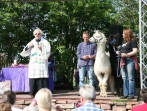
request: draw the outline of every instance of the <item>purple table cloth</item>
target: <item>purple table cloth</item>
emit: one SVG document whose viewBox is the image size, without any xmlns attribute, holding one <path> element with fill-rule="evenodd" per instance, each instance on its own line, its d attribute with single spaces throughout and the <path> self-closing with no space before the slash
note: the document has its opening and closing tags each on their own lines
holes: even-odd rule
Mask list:
<svg viewBox="0 0 147 111">
<path fill-rule="evenodd" d="M 29 83 L 28 72 L 28 68 L 26 67 L 11 67 L 7 68 L 2 68 L 1 72 L 0 81 L 2 82 L 6 80 L 10 80 L 11 82 L 11 87 L 12 91 L 17 92 L 29 92 L 30 88 L 29 90 Z"/>
<path fill-rule="evenodd" d="M 10 80 L 11 82 L 11 87 L 12 91 L 17 92 L 28 92 L 30 91 L 29 84 L 28 71 L 28 67 L 10 67 L 6 68 L 2 68 L 0 75 L 0 82 L 2 82 L 6 80 Z M 49 88 L 52 92 L 54 90 L 54 86 L 53 82 L 52 78 L 53 79 L 51 75 L 49 78 Z M 51 72 L 50 71 L 49 75 L 53 74 Z"/>
</svg>

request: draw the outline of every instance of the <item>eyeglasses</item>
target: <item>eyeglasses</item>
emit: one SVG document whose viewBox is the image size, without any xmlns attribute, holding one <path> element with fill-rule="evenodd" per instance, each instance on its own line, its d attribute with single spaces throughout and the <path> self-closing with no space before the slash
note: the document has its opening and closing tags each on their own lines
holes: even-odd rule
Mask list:
<svg viewBox="0 0 147 111">
<path fill-rule="evenodd" d="M 41 35 L 41 33 L 35 33 L 35 35 Z"/>
</svg>

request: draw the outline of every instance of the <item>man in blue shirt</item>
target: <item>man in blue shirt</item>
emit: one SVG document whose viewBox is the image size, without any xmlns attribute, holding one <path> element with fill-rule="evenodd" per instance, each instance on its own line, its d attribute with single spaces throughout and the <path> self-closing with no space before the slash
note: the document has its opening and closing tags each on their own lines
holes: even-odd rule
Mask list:
<svg viewBox="0 0 147 111">
<path fill-rule="evenodd" d="M 83 85 L 81 88 L 80 86 L 79 95 L 80 93 L 81 106 L 77 108 L 72 110 L 73 111 L 104 111 L 104 110 L 97 107 L 93 102 L 94 101 L 96 97 L 95 88 L 92 86 L 88 84 Z"/>
<path fill-rule="evenodd" d="M 79 44 L 77 48 L 78 63 L 79 71 L 79 87 L 80 87 L 84 84 L 84 80 L 86 71 L 87 71 L 89 80 L 89 84 L 93 86 L 94 84 L 93 76 L 94 76 L 93 60 L 94 59 L 96 55 L 97 49 L 95 44 L 89 41 L 89 36 L 88 31 L 84 31 L 86 32 L 83 32 L 83 39 L 84 41 Z"/>
</svg>

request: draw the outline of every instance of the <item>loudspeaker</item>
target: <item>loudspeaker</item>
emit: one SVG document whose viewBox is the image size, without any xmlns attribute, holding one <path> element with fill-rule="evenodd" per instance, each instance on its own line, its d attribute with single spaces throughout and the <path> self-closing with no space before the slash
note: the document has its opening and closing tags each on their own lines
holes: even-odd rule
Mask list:
<svg viewBox="0 0 147 111">
<path fill-rule="evenodd" d="M 109 27 L 109 39 L 117 38 L 117 45 L 121 45 L 122 44 L 123 36 L 122 37 L 123 31 L 123 26 L 119 25 L 113 25 Z M 113 40 L 112 43 L 113 45 Z"/>
</svg>

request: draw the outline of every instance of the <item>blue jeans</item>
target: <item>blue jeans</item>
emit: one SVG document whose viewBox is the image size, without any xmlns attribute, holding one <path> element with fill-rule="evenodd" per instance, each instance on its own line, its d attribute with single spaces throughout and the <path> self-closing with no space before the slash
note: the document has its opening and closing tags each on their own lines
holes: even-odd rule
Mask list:
<svg viewBox="0 0 147 111">
<path fill-rule="evenodd" d="M 93 86 L 94 82 L 93 78 L 94 74 L 94 70 L 93 66 L 86 65 L 88 66 L 82 66 L 79 70 L 79 87 L 83 86 L 86 72 L 87 71 L 88 76 L 89 80 L 89 84 Z"/>
<path fill-rule="evenodd" d="M 128 96 L 132 97 L 135 96 L 135 78 L 134 80 L 135 76 L 134 78 L 135 74 L 135 65 L 132 59 L 130 58 L 126 58 L 125 62 L 125 66 L 122 68 L 121 69 L 121 73 L 123 81 L 123 92 L 124 96 Z"/>
</svg>

